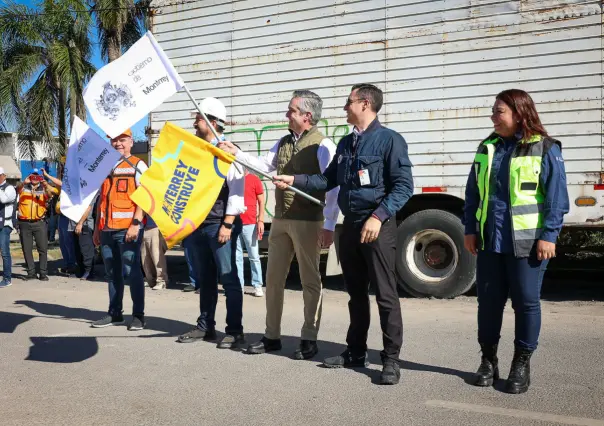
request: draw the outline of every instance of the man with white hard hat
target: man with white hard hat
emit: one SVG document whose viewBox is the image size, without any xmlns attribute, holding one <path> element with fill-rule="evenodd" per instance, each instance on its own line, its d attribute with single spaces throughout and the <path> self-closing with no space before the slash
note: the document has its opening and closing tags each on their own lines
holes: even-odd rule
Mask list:
<svg viewBox="0 0 604 426">
<path fill-rule="evenodd" d="M 0 282 L 0 288 L 4 288 L 11 285 L 12 267 L 10 249 L 10 235 L 15 225 L 15 208 L 16 192 L 14 187 L 7 182 L 4 168 L 0 166 L 0 251 L 2 256 L 3 266 L 3 278 Z"/>
<path fill-rule="evenodd" d="M 244 175 L 234 164 L 229 169 L 223 186 L 212 209 L 204 221 L 190 236 L 193 271 L 196 281 L 200 286 L 200 314 L 195 328 L 179 337 L 178 342 L 185 343 L 203 340 L 212 341 L 216 339 L 215 323 L 215 314 L 218 297 L 218 282 L 222 284 L 226 298 L 226 325 L 225 336 L 216 347 L 223 349 L 237 348 L 245 343 L 242 322 L 243 291 L 236 268 L 236 242 L 241 229 L 241 224 L 237 216 L 245 211 L 244 198 Z M 214 144 L 225 140 L 224 133 L 226 118 L 226 109 L 222 102 L 215 98 L 205 98 L 200 104 L 200 108 L 206 115 L 217 135 L 217 140 L 201 114 L 196 113 L 193 125 L 197 136 Z"/>
</svg>

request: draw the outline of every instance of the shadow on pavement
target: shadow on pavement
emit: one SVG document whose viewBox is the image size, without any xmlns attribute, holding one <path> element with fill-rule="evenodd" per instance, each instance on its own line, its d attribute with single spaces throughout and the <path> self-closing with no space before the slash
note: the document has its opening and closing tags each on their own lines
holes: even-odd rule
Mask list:
<svg viewBox="0 0 604 426">
<path fill-rule="evenodd" d="M 5 333 L 10 334 L 14 332 L 18 326 L 26 322 L 35 316 L 31 315 L 9 312 L 0 311 L 0 333 Z"/>
</svg>

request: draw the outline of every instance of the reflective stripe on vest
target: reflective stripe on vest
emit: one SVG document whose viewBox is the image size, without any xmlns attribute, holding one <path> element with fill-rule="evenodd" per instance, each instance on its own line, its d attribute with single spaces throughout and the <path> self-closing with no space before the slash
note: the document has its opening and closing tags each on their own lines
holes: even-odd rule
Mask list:
<svg viewBox="0 0 604 426">
<path fill-rule="evenodd" d="M 136 175 L 137 169 L 133 167 L 124 160 L 114 168 L 111 175 L 103 182 L 101 189 L 101 196 L 99 202 L 99 230 L 112 229 L 117 230 L 122 229 L 126 229 L 130 226 L 136 210 L 136 205 L 131 201 L 130 196 L 136 189 Z M 128 158 L 136 167 L 141 160 L 133 156 Z"/>
<path fill-rule="evenodd" d="M 514 247 L 514 254 L 518 257 L 528 256 L 536 240 L 540 238 L 543 226 L 543 205 L 545 198 L 540 182 L 541 167 L 544 150 L 543 138 L 537 134 L 528 140 L 519 142 L 514 150 L 510 159 L 509 202 L 511 217 Z M 484 228 L 487 218 L 492 165 L 495 149 L 495 144 L 501 141 L 500 136 L 495 136 L 483 142 L 479 148 L 475 158 L 474 164 L 480 201 L 476 214 L 481 249 L 485 248 Z"/>
</svg>

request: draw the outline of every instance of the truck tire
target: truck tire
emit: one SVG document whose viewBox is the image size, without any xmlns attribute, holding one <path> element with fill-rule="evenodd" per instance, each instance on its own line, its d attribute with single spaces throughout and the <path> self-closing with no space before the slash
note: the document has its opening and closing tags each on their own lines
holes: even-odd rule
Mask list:
<svg viewBox="0 0 604 426">
<path fill-rule="evenodd" d="M 418 212 L 410 216 L 401 223 L 398 228 L 396 269 L 401 287 L 408 293 L 416 297 L 453 298 L 462 294 L 469 290 L 475 282 L 476 258 L 464 249 L 464 228 L 459 217 L 447 211 L 431 209 Z"/>
</svg>

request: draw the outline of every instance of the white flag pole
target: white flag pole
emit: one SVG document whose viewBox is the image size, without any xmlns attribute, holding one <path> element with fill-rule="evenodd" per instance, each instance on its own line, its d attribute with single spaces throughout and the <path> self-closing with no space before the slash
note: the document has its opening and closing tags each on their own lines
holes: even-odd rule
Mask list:
<svg viewBox="0 0 604 426">
<path fill-rule="evenodd" d="M 214 128 L 205 114 L 201 109 L 186 85 L 183 86 L 183 87 L 190 99 L 192 101 L 200 115 L 201 115 L 208 126 L 212 132 L 217 141 L 219 140 L 218 135 Z M 288 185 L 288 189 L 312 202 L 321 206 L 325 208 L 325 203 L 298 189 Z M 243 166 L 257 174 L 261 175 L 267 178 L 272 180 L 272 176 L 262 171 L 239 160 L 235 159 L 234 161 L 239 164 Z"/>
</svg>

